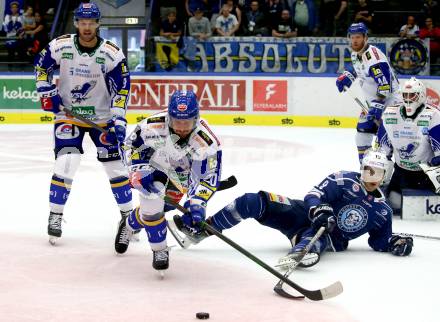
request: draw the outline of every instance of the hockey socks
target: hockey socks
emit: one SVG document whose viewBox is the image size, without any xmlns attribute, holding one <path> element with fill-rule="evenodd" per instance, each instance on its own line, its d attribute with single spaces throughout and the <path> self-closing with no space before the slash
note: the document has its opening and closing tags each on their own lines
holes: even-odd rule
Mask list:
<svg viewBox="0 0 440 322">
<path fill-rule="evenodd" d="M 215 229 L 220 231 L 226 229 L 230 228 L 238 224 L 243 219 L 253 218 L 257 220 L 261 217 L 262 213 L 263 206 L 262 202 L 261 197 L 258 193 L 247 193 L 242 196 L 238 198 L 211 217 L 211 221 L 212 225 Z"/>
<path fill-rule="evenodd" d="M 132 209 L 132 192 L 130 188 L 128 178 L 124 176 L 114 178 L 110 179 L 110 183 L 113 194 L 116 201 L 121 210 L 122 211 L 126 211 Z"/>
<path fill-rule="evenodd" d="M 54 174 L 51 179 L 50 192 L 49 200 L 50 204 L 50 210 L 54 212 L 61 213 L 63 212 L 64 205 L 65 205 L 69 196 L 71 187 L 72 180 L 66 178 L 64 179 Z"/>
<path fill-rule="evenodd" d="M 148 220 L 143 219 L 140 214 L 139 207 L 132 211 L 128 218 L 128 224 L 133 230 L 137 230 L 143 228 L 146 230 L 149 242 L 151 246 L 152 250 L 163 250 L 166 246 L 166 242 L 167 228 L 165 216 L 162 212 L 151 216 L 147 216 Z"/>
</svg>

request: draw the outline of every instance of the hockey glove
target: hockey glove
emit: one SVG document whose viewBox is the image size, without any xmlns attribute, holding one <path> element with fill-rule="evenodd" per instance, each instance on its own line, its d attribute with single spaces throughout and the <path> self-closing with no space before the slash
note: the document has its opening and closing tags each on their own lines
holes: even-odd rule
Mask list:
<svg viewBox="0 0 440 322">
<path fill-rule="evenodd" d="M 184 207 L 189 211 L 183 215 L 182 219 L 185 225 L 196 229 L 199 230 L 199 226 L 201 222 L 205 220 L 206 214 L 206 202 L 202 200 L 198 199 L 190 199 L 185 202 Z"/>
<path fill-rule="evenodd" d="M 411 253 L 413 245 L 413 239 L 410 237 L 406 237 L 398 235 L 394 235 L 390 238 L 389 243 L 389 253 L 390 251 L 393 255 L 400 256 L 407 256 Z"/>
<path fill-rule="evenodd" d="M 329 204 L 323 203 L 314 208 L 310 209 L 309 218 L 312 222 L 312 226 L 315 230 L 319 230 L 320 227 L 325 227 L 327 232 L 332 232 L 336 224 L 336 220 L 334 214 L 333 208 Z"/>
<path fill-rule="evenodd" d="M 159 193 L 163 191 L 168 182 L 168 177 L 163 171 L 155 170 L 151 172 L 138 171 L 130 173 L 129 177 L 132 187 L 140 191 L 151 193 Z"/>
<path fill-rule="evenodd" d="M 57 87 L 54 84 L 46 87 L 41 87 L 37 89 L 38 94 L 40 97 L 41 105 L 43 110 L 47 112 L 52 112 L 56 114 L 56 113 L 60 112 L 60 105 L 62 105 L 62 101 L 60 96 L 59 96 Z"/>
<path fill-rule="evenodd" d="M 126 135 L 126 127 L 127 123 L 125 118 L 119 117 L 114 117 L 113 119 L 109 121 L 107 125 L 108 131 L 108 133 L 106 137 L 106 141 L 112 144 L 123 143 L 125 139 Z"/>
<path fill-rule="evenodd" d="M 432 158 L 430 162 L 428 162 L 428 165 L 432 167 L 439 166 L 440 164 L 440 156 L 436 156 Z"/>
<path fill-rule="evenodd" d="M 384 103 L 378 100 L 372 100 L 367 116 L 367 120 L 371 121 L 372 120 L 380 120 L 384 109 Z"/>
<path fill-rule="evenodd" d="M 339 92 L 343 92 L 345 87 L 349 88 L 355 80 L 356 76 L 356 74 L 353 70 L 353 72 L 348 71 L 344 71 L 337 79 L 336 81 L 336 85 L 339 91 Z"/>
</svg>

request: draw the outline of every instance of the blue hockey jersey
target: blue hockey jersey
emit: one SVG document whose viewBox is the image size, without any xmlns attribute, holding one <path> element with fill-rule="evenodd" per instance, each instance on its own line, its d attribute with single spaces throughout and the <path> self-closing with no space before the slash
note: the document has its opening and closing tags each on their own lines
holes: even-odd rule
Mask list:
<svg viewBox="0 0 440 322">
<path fill-rule="evenodd" d="M 331 249 L 335 251 L 341 251 L 346 249 L 349 241 L 358 237 L 366 233 L 370 235 L 368 242 L 371 248 L 377 251 L 388 251 L 389 247 L 389 240 L 392 235 L 392 209 L 387 203 L 382 191 L 376 190 L 373 194 L 366 191 L 360 180 L 360 173 L 341 171 L 330 175 L 314 188 L 305 196 L 304 200 L 306 207 L 309 211 L 313 208 L 322 203 L 329 203 L 333 208 L 337 224 L 335 228 L 330 234 L 330 240 L 326 238 L 320 250 Z"/>
</svg>

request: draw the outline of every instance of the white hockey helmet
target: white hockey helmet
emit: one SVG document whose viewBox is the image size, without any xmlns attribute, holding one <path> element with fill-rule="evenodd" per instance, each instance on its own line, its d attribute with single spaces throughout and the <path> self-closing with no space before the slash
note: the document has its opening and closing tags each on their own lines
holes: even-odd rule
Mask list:
<svg viewBox="0 0 440 322">
<path fill-rule="evenodd" d="M 388 160 L 386 155 L 380 151 L 376 151 L 370 150 L 365 154 L 361 164 L 361 180 L 365 182 L 380 182 L 384 179 L 388 164 Z"/>
<path fill-rule="evenodd" d="M 417 108 L 426 102 L 426 86 L 419 80 L 414 77 L 410 77 L 412 78 L 408 80 L 404 83 L 402 90 L 403 103 L 405 107 L 407 116 L 411 116 L 416 112 Z"/>
</svg>

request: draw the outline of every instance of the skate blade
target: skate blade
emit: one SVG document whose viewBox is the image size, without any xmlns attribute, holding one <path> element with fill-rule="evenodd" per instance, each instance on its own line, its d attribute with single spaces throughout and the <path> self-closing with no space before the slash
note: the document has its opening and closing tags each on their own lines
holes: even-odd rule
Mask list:
<svg viewBox="0 0 440 322">
<path fill-rule="evenodd" d="M 159 279 L 162 280 L 165 278 L 165 271 L 163 270 L 159 270 L 158 273 L 159 275 Z"/>
<path fill-rule="evenodd" d="M 53 246 L 55 246 L 56 245 L 59 238 L 60 237 L 50 236 L 49 239 L 49 243 Z"/>
</svg>

